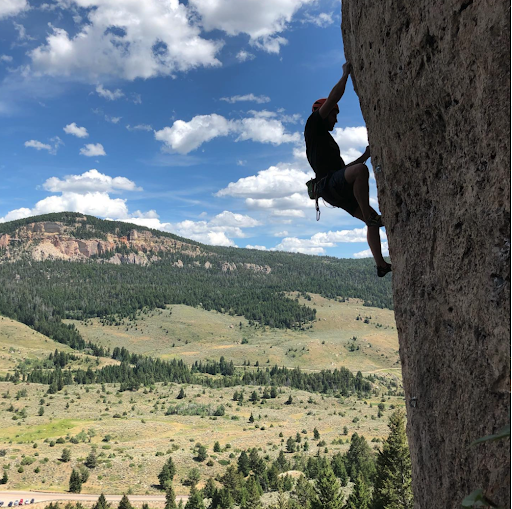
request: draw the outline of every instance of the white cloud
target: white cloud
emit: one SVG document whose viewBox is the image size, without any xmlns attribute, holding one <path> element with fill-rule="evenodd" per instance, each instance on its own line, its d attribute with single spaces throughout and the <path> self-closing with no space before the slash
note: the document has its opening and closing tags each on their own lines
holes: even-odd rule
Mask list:
<svg viewBox="0 0 512 509">
<path fill-rule="evenodd" d="M 3 62 L 12 62 L 13 58 L 12 56 L 6 55 L 0 55 L 0 61 Z"/>
<path fill-rule="evenodd" d="M 0 19 L 16 15 L 23 11 L 28 9 L 29 7 L 27 0 L 2 0 L 0 3 Z"/>
<path fill-rule="evenodd" d="M 353 254 L 354 258 L 371 258 L 372 254 L 370 249 L 368 249 Z M 381 245 L 382 252 L 383 256 L 389 256 L 389 252 L 388 243 L 386 242 L 382 242 Z"/>
<path fill-rule="evenodd" d="M 1 217 L 0 218 L 0 223 L 17 220 L 20 219 L 32 216 L 31 209 L 27 208 L 20 208 L 11 211 L 6 214 L 5 216 Z"/>
<path fill-rule="evenodd" d="M 119 176 L 113 178 L 99 172 L 94 168 L 80 175 L 67 175 L 62 180 L 57 177 L 52 177 L 46 180 L 43 185 L 44 189 L 51 192 L 73 192 L 77 193 L 98 192 L 129 191 L 141 191 L 142 189 L 136 186 L 134 182 L 124 177 Z"/>
<path fill-rule="evenodd" d="M 87 9 L 87 20 L 76 35 L 70 36 L 66 30 L 51 26 L 52 32 L 47 37 L 45 43 L 30 52 L 34 68 L 39 72 L 55 76 L 65 76 L 75 79 L 97 80 L 102 77 L 118 77 L 130 80 L 171 75 L 199 67 L 221 65 L 216 56 L 222 46 L 222 42 L 201 38 L 200 29 L 191 15 L 190 8 L 177 0 L 126 0 L 66 0 L 67 6 Z"/>
<path fill-rule="evenodd" d="M 307 254 L 325 254 L 325 248 L 334 247 L 339 243 L 345 243 L 366 242 L 366 227 L 360 229 L 323 232 L 315 234 L 309 239 L 302 239 L 295 237 L 285 237 L 273 250 L 277 250 L 302 253 Z"/>
<path fill-rule="evenodd" d="M 222 116 L 215 114 L 203 115 L 193 117 L 190 122 L 185 122 L 181 120 L 175 121 L 172 127 L 166 127 L 163 129 L 155 132 L 155 138 L 166 143 L 170 147 L 174 150 L 182 154 L 186 154 L 197 148 L 203 143 L 211 140 L 219 136 L 227 136 L 233 129 L 233 121 L 228 120 Z"/>
<path fill-rule="evenodd" d="M 111 101 L 116 100 L 124 96 L 124 93 L 119 89 L 117 89 L 113 91 L 106 89 L 105 89 L 101 84 L 96 87 L 96 92 L 102 97 L 106 99 Z"/>
<path fill-rule="evenodd" d="M 341 156 L 346 164 L 358 158 L 363 152 L 368 143 L 367 131 L 366 128 L 361 126 L 362 127 L 357 127 L 335 128 L 332 134 L 340 148 Z"/>
<path fill-rule="evenodd" d="M 301 137 L 299 133 L 287 133 L 281 121 L 273 118 L 265 118 L 276 115 L 271 112 L 248 112 L 254 115 L 259 115 L 237 120 L 229 120 L 219 114 L 202 115 L 194 117 L 188 122 L 181 120 L 175 121 L 172 127 L 167 127 L 155 132 L 155 138 L 163 142 L 171 149 L 182 154 L 186 154 L 196 149 L 204 143 L 220 136 L 239 135 L 234 141 L 242 141 L 251 140 L 257 142 L 278 145 L 283 143 L 298 142 Z"/>
<path fill-rule="evenodd" d="M 0 222 L 10 221 L 16 219 L 53 212 L 74 211 L 105 218 L 113 218 L 121 220 L 131 220 L 133 217 L 142 221 L 158 221 L 156 212 L 152 210 L 145 212 L 137 211 L 130 215 L 125 199 L 110 197 L 109 192 L 139 190 L 132 181 L 124 177 L 112 177 L 100 173 L 95 170 L 91 170 L 81 175 L 69 175 L 62 179 L 52 177 L 46 180 L 42 187 L 48 191 L 62 194 L 49 196 L 39 201 L 31 208 L 21 208 L 10 211 L 4 217 L 0 218 Z"/>
<path fill-rule="evenodd" d="M 87 144 L 82 148 L 80 150 L 80 154 L 83 155 L 90 157 L 99 156 L 105 156 L 106 154 L 103 146 L 99 143 L 95 144 Z"/>
<path fill-rule="evenodd" d="M 89 136 L 89 135 L 86 128 L 84 127 L 78 127 L 74 121 L 73 123 L 66 125 L 63 129 L 66 134 L 70 134 L 80 138 L 85 138 Z"/>
<path fill-rule="evenodd" d="M 250 101 L 258 103 L 256 104 L 261 104 L 270 102 L 270 98 L 266 96 L 260 95 L 262 96 L 256 96 L 251 93 L 244 95 L 237 95 L 229 97 L 224 97 L 220 98 L 220 100 L 233 104 L 237 102 Z"/>
<path fill-rule="evenodd" d="M 288 231 L 284 230 L 285 231 L 280 231 L 273 234 L 274 237 L 284 237 L 288 236 Z"/>
<path fill-rule="evenodd" d="M 316 15 L 306 14 L 305 15 L 302 21 L 306 23 L 311 23 L 316 25 L 319 27 L 324 28 L 330 25 L 334 22 L 333 17 L 333 13 L 320 13 Z"/>
<path fill-rule="evenodd" d="M 18 32 L 18 38 L 16 38 L 20 41 L 28 41 L 35 40 L 35 38 L 28 35 L 24 26 L 15 22 L 13 22 L 14 27 Z"/>
<path fill-rule="evenodd" d="M 224 211 L 212 219 L 209 224 L 212 226 L 224 226 L 245 228 L 249 227 L 253 227 L 261 225 L 259 221 L 249 216 L 235 213 L 228 211 Z"/>
<path fill-rule="evenodd" d="M 229 183 L 227 187 L 218 191 L 215 195 L 219 197 L 230 196 L 240 198 L 263 199 L 270 199 L 286 197 L 297 193 L 306 192 L 305 182 L 311 178 L 311 174 L 291 167 L 284 167 L 271 166 L 270 168 L 261 171 L 254 175 L 240 179 L 236 182 Z"/>
<path fill-rule="evenodd" d="M 236 59 L 240 62 L 243 62 L 253 60 L 255 57 L 255 55 L 244 50 L 242 50 L 236 55 Z"/>
<path fill-rule="evenodd" d="M 29 140 L 24 143 L 25 148 L 26 147 L 30 147 L 34 148 L 39 151 L 40 150 L 46 150 L 50 152 L 51 152 L 53 148 L 51 145 L 42 143 L 42 142 L 35 140 Z"/>
<path fill-rule="evenodd" d="M 205 30 L 221 30 L 232 36 L 244 33 L 249 35 L 251 44 L 270 53 L 278 53 L 281 45 L 286 44 L 287 40 L 278 35 L 285 30 L 295 14 L 302 6 L 313 2 L 315 0 L 246 0 L 242 2 L 238 0 L 190 0 L 190 4 L 195 7 L 201 17 Z"/>
<path fill-rule="evenodd" d="M 120 121 L 122 117 L 113 117 L 108 115 L 104 115 L 106 116 L 104 117 L 106 121 L 111 123 L 116 124 Z"/>
<path fill-rule="evenodd" d="M 247 249 L 253 249 L 265 251 L 269 250 L 264 246 L 260 245 L 249 245 L 249 244 L 244 247 Z"/>
<path fill-rule="evenodd" d="M 296 218 L 301 217 L 305 217 L 305 213 L 303 210 L 289 209 L 276 209 L 272 211 L 272 215 L 276 217 L 294 217 Z"/>
<path fill-rule="evenodd" d="M 62 140 L 57 136 L 49 140 L 54 143 L 52 145 L 43 143 L 37 140 L 30 140 L 25 142 L 23 146 L 34 148 L 39 151 L 40 150 L 47 150 L 51 155 L 56 155 L 59 146 L 63 144 Z"/>
<path fill-rule="evenodd" d="M 145 124 L 140 124 L 133 126 L 133 127 L 128 124 L 127 126 L 126 124 L 126 129 L 130 131 L 149 131 L 147 132 L 153 131 L 153 129 L 151 125 Z"/>
</svg>

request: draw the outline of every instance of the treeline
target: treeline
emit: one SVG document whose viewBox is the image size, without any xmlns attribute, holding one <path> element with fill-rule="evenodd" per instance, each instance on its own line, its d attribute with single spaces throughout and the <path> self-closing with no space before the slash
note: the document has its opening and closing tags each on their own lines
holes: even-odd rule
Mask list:
<svg viewBox="0 0 512 509">
<path fill-rule="evenodd" d="M 264 369 L 246 370 L 241 374 L 235 373 L 234 364 L 221 357 L 219 361 L 197 362 L 190 367 L 181 360 L 175 359 L 168 361 L 130 353 L 124 347 L 113 349 L 112 358 L 122 361 L 119 365 L 110 365 L 94 370 L 90 367 L 76 370 L 64 369 L 63 363 L 67 355 L 57 351 L 49 356 L 49 360 L 54 362 L 55 369 L 47 369 L 36 367 L 26 372 L 27 368 L 17 369 L 11 374 L 5 375 L 5 381 L 17 382 L 22 381 L 50 385 L 50 392 L 55 392 L 70 384 L 119 383 L 121 391 L 136 390 L 141 386 L 148 386 L 161 382 L 168 382 L 197 384 L 214 388 L 250 385 L 287 387 L 312 392 L 339 394 L 344 397 L 355 393 L 367 396 L 372 390 L 372 379 L 365 379 L 360 371 L 355 375 L 346 368 L 309 373 L 305 373 L 298 368 L 292 369 L 276 366 Z M 222 375 L 213 377 L 198 376 L 199 374 Z"/>
</svg>

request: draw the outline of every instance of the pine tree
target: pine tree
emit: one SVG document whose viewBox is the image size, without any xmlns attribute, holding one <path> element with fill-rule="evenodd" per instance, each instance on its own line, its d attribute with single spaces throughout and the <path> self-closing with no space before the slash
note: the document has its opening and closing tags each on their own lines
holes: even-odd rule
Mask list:
<svg viewBox="0 0 512 509">
<path fill-rule="evenodd" d="M 351 444 L 346 456 L 346 469 L 352 481 L 355 481 L 359 472 L 361 472 L 369 484 L 373 483 L 375 472 L 375 460 L 374 455 L 364 436 L 360 436 L 356 433 L 354 433 L 351 438 Z"/>
<path fill-rule="evenodd" d="M 87 457 L 84 463 L 88 468 L 95 468 L 97 465 L 97 457 L 95 452 L 93 448 Z"/>
<path fill-rule="evenodd" d="M 108 504 L 105 497 L 103 493 L 99 496 L 98 500 L 92 509 L 108 509 L 110 508 L 110 504 Z"/>
<path fill-rule="evenodd" d="M 315 483 L 315 490 L 316 496 L 312 501 L 312 509 L 342 509 L 343 505 L 343 496 L 341 492 L 340 484 L 329 464 L 327 465 L 320 474 Z"/>
<path fill-rule="evenodd" d="M 241 509 L 261 509 L 262 506 L 260 501 L 261 497 L 256 480 L 251 476 L 248 480 L 246 484 L 246 495 L 245 499 L 241 505 Z"/>
<path fill-rule="evenodd" d="M 250 463 L 249 458 L 245 450 L 243 450 L 240 455 L 238 459 L 238 472 L 242 473 L 242 474 L 245 478 L 250 472 Z"/>
<path fill-rule="evenodd" d="M 82 483 L 80 474 L 77 470 L 73 469 L 69 480 L 69 491 L 72 493 L 81 493 Z"/>
<path fill-rule="evenodd" d="M 181 387 L 180 391 L 177 397 L 177 399 L 184 399 L 186 397 L 183 387 Z"/>
<path fill-rule="evenodd" d="M 370 509 L 371 505 L 371 496 L 369 487 L 366 482 L 364 476 L 360 473 L 358 473 L 352 492 L 347 502 L 346 509 Z"/>
<path fill-rule="evenodd" d="M 166 501 L 164 509 L 175 509 L 177 508 L 174 489 L 171 481 L 167 481 L 166 484 L 166 492 L 165 499 Z"/>
<path fill-rule="evenodd" d="M 214 496 L 216 489 L 215 480 L 211 477 L 209 477 L 207 482 L 204 488 L 203 489 L 203 494 L 205 498 L 212 499 Z"/>
<path fill-rule="evenodd" d="M 126 494 L 123 494 L 123 496 L 119 503 L 118 508 L 119 509 L 133 509 L 133 507 L 130 502 Z"/>
<path fill-rule="evenodd" d="M 60 458 L 62 462 L 69 462 L 71 458 L 71 452 L 69 448 L 64 448 L 62 452 L 61 458 Z"/>
<path fill-rule="evenodd" d="M 199 492 L 195 486 L 196 485 L 192 485 L 190 493 L 189 498 L 185 506 L 185 509 L 205 509 L 203 500 L 200 490 Z"/>
<path fill-rule="evenodd" d="M 4 471 L 3 476 L 0 482 L 0 484 L 4 485 L 7 484 L 8 480 L 8 476 L 6 471 Z"/>
<path fill-rule="evenodd" d="M 377 472 L 374 489 L 372 509 L 413 509 L 413 497 L 411 483 L 411 461 L 405 429 L 405 416 L 402 410 L 397 410 L 390 416 L 388 425 L 390 432 L 387 438 L 383 443 L 383 447 L 377 458 Z"/>
<path fill-rule="evenodd" d="M 303 509 L 310 509 L 311 505 L 311 502 L 315 495 L 314 488 L 304 475 L 301 475 L 298 479 L 295 487 L 295 491 L 293 495 L 293 500 L 297 501 L 299 506 Z"/>
<path fill-rule="evenodd" d="M 201 445 L 198 447 L 197 454 L 197 460 L 200 462 L 202 462 L 206 460 L 207 456 L 207 451 L 205 446 Z"/>
<path fill-rule="evenodd" d="M 171 456 L 170 456 L 167 461 L 162 468 L 161 472 L 158 475 L 159 482 L 161 487 L 165 490 L 166 482 L 173 481 L 176 471 L 174 463 Z"/>
</svg>

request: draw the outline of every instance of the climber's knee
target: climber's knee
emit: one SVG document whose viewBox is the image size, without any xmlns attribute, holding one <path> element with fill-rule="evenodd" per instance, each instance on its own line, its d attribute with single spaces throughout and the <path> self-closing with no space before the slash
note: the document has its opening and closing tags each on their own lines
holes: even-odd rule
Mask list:
<svg viewBox="0 0 512 509">
<path fill-rule="evenodd" d="M 350 166 L 345 169 L 345 177 L 346 181 L 350 183 L 354 183 L 356 179 L 364 179 L 369 180 L 369 170 L 365 164 L 360 163 L 355 165 Z"/>
</svg>

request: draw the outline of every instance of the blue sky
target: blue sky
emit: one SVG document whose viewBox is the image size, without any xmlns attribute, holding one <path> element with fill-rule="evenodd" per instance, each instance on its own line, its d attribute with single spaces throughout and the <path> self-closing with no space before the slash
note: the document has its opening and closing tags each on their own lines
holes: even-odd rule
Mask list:
<svg viewBox="0 0 512 509">
<path fill-rule="evenodd" d="M 307 196 L 305 183 L 312 175 L 305 156 L 303 129 L 313 101 L 327 95 L 341 76 L 344 59 L 340 28 L 340 1 L 326 0 L 190 0 L 180 3 L 176 0 L 0 0 L 0 222 L 43 213 L 69 210 L 145 225 L 211 244 L 281 250 L 342 257 L 369 257 L 364 225 L 341 210 L 321 205 L 322 217 L 317 223 L 313 203 Z M 357 98 L 349 80 L 334 133 L 346 163 L 356 158 L 364 151 L 368 138 Z M 372 205 L 377 208 L 375 181 L 370 179 Z"/>
</svg>

